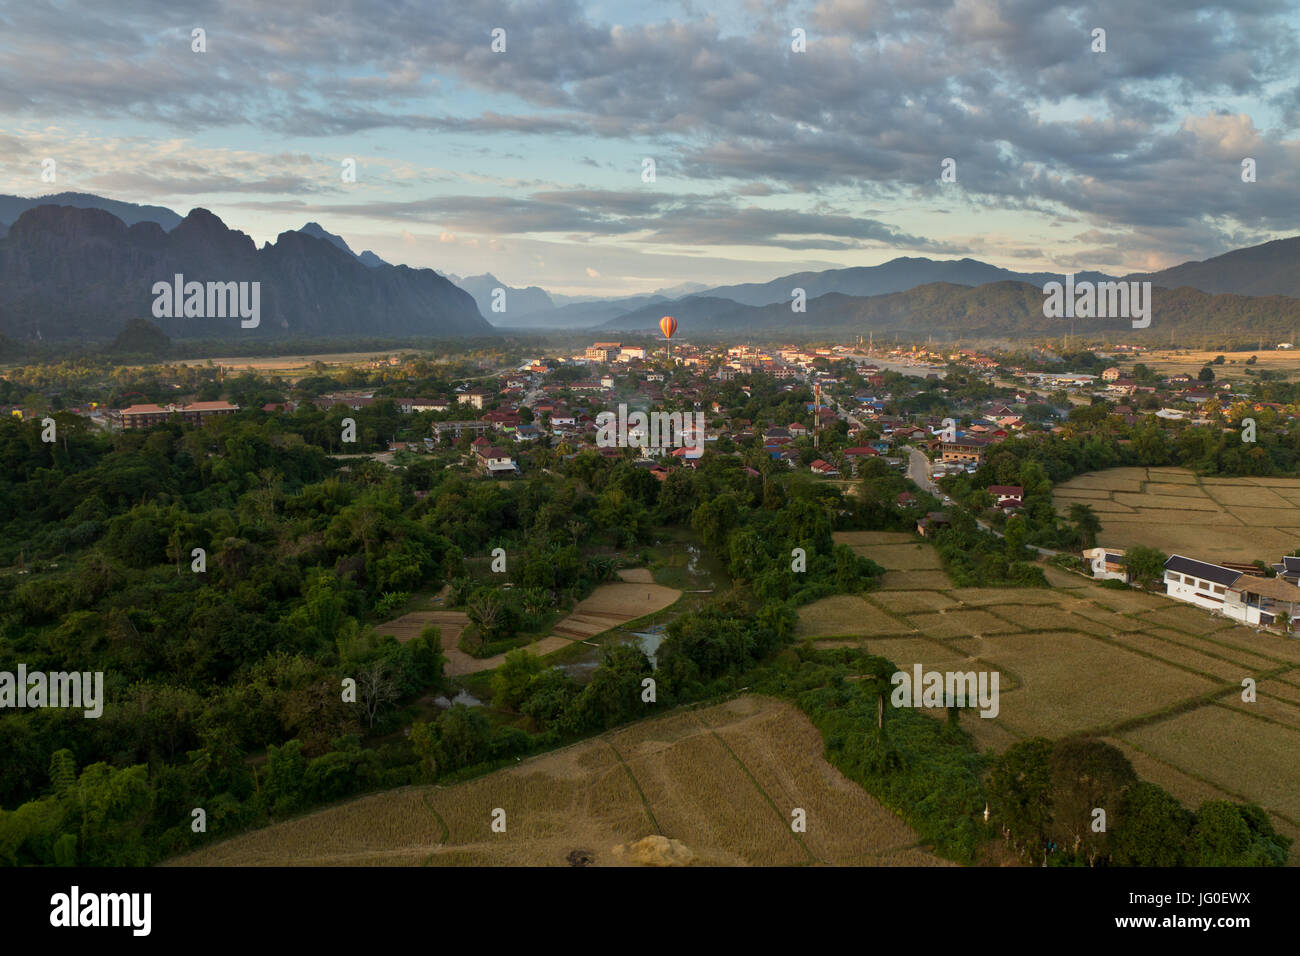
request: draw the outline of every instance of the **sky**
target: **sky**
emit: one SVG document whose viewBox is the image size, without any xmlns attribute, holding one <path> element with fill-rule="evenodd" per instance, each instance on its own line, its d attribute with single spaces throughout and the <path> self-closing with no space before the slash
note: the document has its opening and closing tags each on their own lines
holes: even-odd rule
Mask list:
<svg viewBox="0 0 1300 956">
<path fill-rule="evenodd" d="M 33 196 L 72 190 L 176 209 L 206 208 L 262 244 L 311 220 L 390 261 L 575 295 L 633 294 L 690 282 L 713 285 L 766 280 L 795 271 L 878 264 L 899 256 L 979 259 L 1017 271 L 1153 270 L 1294 234 L 1300 219 L 1300 4 L 1294 0 L 1102 0 L 1085 4 L 996 0 L 869 0 L 549 3 L 249 0 L 227 2 L 27 0 L 0 6 L 0 193 Z M 44 159 L 55 160 L 55 184 L 41 181 Z M 1255 182 L 1242 182 L 1245 159 L 1254 160 Z M 194 29 L 204 30 L 206 52 L 195 52 Z M 344 181 L 346 160 L 355 161 L 355 182 Z M 504 52 L 492 48 L 497 29 L 504 31 Z"/>
</svg>

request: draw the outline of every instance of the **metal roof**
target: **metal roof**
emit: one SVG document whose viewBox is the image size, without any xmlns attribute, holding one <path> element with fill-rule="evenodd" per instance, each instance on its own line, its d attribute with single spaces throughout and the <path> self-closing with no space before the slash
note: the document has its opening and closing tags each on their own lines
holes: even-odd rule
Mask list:
<svg viewBox="0 0 1300 956">
<path fill-rule="evenodd" d="M 1231 585 L 1242 576 L 1241 572 L 1220 566 L 1192 559 L 1179 555 L 1173 555 L 1167 559 L 1164 566 L 1165 570 L 1194 576 L 1221 585 Z"/>
</svg>

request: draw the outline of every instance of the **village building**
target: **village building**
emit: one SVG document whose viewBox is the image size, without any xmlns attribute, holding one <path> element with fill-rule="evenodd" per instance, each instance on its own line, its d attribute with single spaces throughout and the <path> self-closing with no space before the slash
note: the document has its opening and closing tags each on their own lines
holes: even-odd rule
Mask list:
<svg viewBox="0 0 1300 956">
<path fill-rule="evenodd" d="M 178 415 L 184 422 L 197 425 L 213 417 L 231 415 L 239 411 L 239 406 L 223 401 L 193 402 L 187 405 L 170 403 L 166 405 L 150 404 L 135 404 L 121 410 L 120 415 L 124 429 L 141 429 L 164 423 L 173 415 Z"/>
</svg>

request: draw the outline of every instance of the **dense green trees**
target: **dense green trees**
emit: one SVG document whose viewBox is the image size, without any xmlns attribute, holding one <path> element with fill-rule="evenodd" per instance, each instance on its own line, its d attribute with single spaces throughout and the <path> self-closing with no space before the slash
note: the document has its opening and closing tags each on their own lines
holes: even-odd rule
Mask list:
<svg viewBox="0 0 1300 956">
<path fill-rule="evenodd" d="M 1053 742 L 1038 737 L 1015 744 L 992 763 L 987 787 L 991 821 L 1025 862 L 1059 865 L 1204 866 L 1284 866 L 1291 840 L 1276 833 L 1266 813 L 1257 806 L 1209 800 L 1194 814 L 1156 784 L 1139 781 L 1127 759 L 1117 749 L 1094 739 L 1067 738 Z"/>
</svg>

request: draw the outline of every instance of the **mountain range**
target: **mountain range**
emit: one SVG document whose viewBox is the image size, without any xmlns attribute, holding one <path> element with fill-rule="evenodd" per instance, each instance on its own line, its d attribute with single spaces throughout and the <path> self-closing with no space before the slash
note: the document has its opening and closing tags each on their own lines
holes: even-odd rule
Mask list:
<svg viewBox="0 0 1300 956">
<path fill-rule="evenodd" d="M 287 230 L 259 250 L 247 234 L 229 228 L 210 211 L 196 208 L 168 232 L 158 222 L 143 220 L 129 226 L 114 214 L 97 208 L 37 205 L 21 213 L 0 242 L 0 333 L 18 341 L 111 340 L 133 319 L 147 318 L 171 338 L 220 339 L 239 336 L 354 337 L 358 335 L 433 336 L 493 334 L 470 295 L 431 270 L 388 265 L 368 266 L 329 239 Z M 155 283 L 171 283 L 177 274 L 189 283 L 260 283 L 260 313 L 257 327 L 243 327 L 239 317 L 210 318 L 158 316 Z"/>
<path fill-rule="evenodd" d="M 880 265 L 792 273 L 769 281 L 711 287 L 689 282 L 647 294 L 610 298 L 552 294 L 537 286 L 511 287 L 490 272 L 468 277 L 391 265 L 369 250 L 356 255 L 342 237 L 311 221 L 257 250 L 248 235 L 229 229 L 212 213 L 197 208 L 184 218 L 165 207 L 133 204 L 77 192 L 32 198 L 0 195 L 0 332 L 14 338 L 113 337 L 127 319 L 151 316 L 139 288 L 178 272 L 202 281 L 257 279 L 264 285 L 262 335 L 443 334 L 481 334 L 499 328 L 533 330 L 581 328 L 651 332 L 668 311 L 689 331 L 819 329 L 966 334 L 1057 334 L 1062 321 L 1042 318 L 1043 284 L 1063 278 L 1054 273 L 1018 273 L 973 259 L 945 260 L 901 256 Z M 1123 280 L 1153 282 L 1156 316 L 1171 308 L 1181 330 L 1274 332 L 1289 336 L 1300 300 L 1300 237 L 1291 237 L 1152 273 L 1124 275 Z M 236 322 L 196 328 L 196 319 L 154 319 L 165 333 L 178 338 L 249 334 Z M 806 312 L 792 312 L 790 300 L 796 287 L 807 297 Z M 1107 274 L 1076 272 L 1077 282 L 1109 280 Z M 1080 320 L 1079 330 L 1110 328 L 1101 320 Z M 495 290 L 504 290 L 505 312 L 493 311 Z"/>
<path fill-rule="evenodd" d="M 1137 339 L 1166 336 L 1173 331 L 1188 334 L 1231 334 L 1269 341 L 1290 340 L 1300 325 L 1300 297 L 1210 294 L 1187 286 L 1174 289 L 1152 287 L 1151 324 L 1147 330 L 1133 330 L 1131 318 L 1045 318 L 1042 287 L 1018 281 L 1001 281 L 973 287 L 946 283 L 929 283 L 903 291 L 874 296 L 851 296 L 833 292 L 807 300 L 805 312 L 794 312 L 789 301 L 754 307 L 716 296 L 691 296 L 671 303 L 671 310 L 680 327 L 701 333 L 821 331 L 856 334 L 873 333 L 913 338 L 920 334 L 951 338 L 1004 338 L 1055 336 L 1068 332 L 1113 332 Z M 601 329 L 654 333 L 664 308 L 656 304 L 631 312 L 605 323 Z"/>
</svg>

